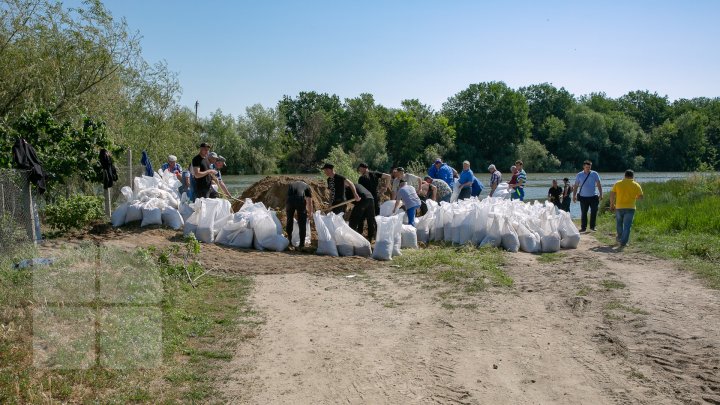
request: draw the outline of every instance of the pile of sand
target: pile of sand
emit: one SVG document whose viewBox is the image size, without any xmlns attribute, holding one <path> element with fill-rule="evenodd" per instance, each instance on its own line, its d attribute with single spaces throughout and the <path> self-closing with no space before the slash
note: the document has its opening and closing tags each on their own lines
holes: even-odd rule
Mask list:
<svg viewBox="0 0 720 405">
<path fill-rule="evenodd" d="M 255 183 L 243 192 L 239 199 L 242 201 L 233 203 L 233 211 L 238 211 L 246 198 L 250 198 L 254 202 L 263 202 L 266 207 L 283 212 L 286 206 L 288 185 L 292 182 L 299 180 L 304 181 L 311 186 L 313 203 L 316 210 L 325 207 L 329 197 L 326 183 L 311 177 L 280 175 L 282 176 L 268 176 L 261 180 Z"/>
</svg>

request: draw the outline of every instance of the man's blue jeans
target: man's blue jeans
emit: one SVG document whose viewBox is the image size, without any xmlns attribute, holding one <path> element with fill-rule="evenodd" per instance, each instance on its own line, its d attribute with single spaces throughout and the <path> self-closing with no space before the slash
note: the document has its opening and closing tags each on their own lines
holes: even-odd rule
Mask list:
<svg viewBox="0 0 720 405">
<path fill-rule="evenodd" d="M 628 243 L 635 212 L 635 209 L 616 209 L 616 226 L 617 236 L 616 238 L 621 245 L 625 245 Z"/>
</svg>

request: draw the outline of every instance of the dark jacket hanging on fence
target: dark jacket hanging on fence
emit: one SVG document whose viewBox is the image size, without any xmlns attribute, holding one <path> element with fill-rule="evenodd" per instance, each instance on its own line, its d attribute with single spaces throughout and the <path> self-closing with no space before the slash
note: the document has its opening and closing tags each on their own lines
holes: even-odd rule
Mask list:
<svg viewBox="0 0 720 405">
<path fill-rule="evenodd" d="M 111 188 L 114 182 L 118 181 L 117 169 L 113 163 L 113 159 L 112 158 L 107 150 L 103 148 L 99 153 L 99 160 L 101 165 L 103 180 L 103 185 L 105 189 Z"/>
<path fill-rule="evenodd" d="M 39 194 L 43 194 L 46 190 L 46 182 L 47 174 L 41 164 L 33 147 L 24 139 L 18 138 L 12 148 L 14 161 L 18 169 L 30 171 L 29 180 L 38 188 Z"/>
</svg>

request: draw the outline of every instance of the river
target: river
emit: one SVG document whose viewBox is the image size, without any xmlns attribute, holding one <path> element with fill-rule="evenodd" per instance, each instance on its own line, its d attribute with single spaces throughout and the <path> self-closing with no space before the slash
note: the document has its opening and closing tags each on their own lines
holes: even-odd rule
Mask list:
<svg viewBox="0 0 720 405">
<path fill-rule="evenodd" d="M 528 173 L 528 184 L 526 187 L 526 200 L 539 199 L 546 199 L 548 190 L 553 179 L 557 179 L 560 186 L 562 186 L 562 179 L 567 176 L 572 184 L 577 173 Z M 223 179 L 233 195 L 238 195 L 252 184 L 265 177 L 265 175 L 224 175 Z M 684 179 L 691 175 L 691 172 L 639 172 L 635 174 L 635 178 L 639 183 L 656 182 L 664 182 L 673 179 Z M 600 173 L 601 181 L 604 188 L 605 198 L 609 198 L 609 192 L 613 184 L 624 177 L 624 173 Z M 580 207 L 579 203 L 571 204 L 571 213 L 574 219 L 580 217 Z M 487 186 L 490 177 L 489 172 L 475 175 Z M 306 174 L 298 174 L 298 176 L 303 176 L 313 179 L 324 179 L 320 175 Z M 509 175 L 504 173 L 502 178 L 505 181 L 509 180 Z M 486 189 L 481 196 L 487 196 L 487 187 Z"/>
</svg>

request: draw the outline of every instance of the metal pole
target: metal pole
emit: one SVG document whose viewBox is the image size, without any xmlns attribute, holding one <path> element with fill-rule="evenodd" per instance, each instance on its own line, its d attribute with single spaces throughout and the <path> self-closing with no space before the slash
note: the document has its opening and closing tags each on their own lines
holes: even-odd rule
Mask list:
<svg viewBox="0 0 720 405">
<path fill-rule="evenodd" d="M 127 183 L 128 185 L 132 190 L 133 186 L 133 168 L 132 151 L 129 147 L 127 150 L 127 164 L 128 168 L 127 177 Z"/>
<path fill-rule="evenodd" d="M 104 205 L 105 213 L 108 218 L 110 218 L 112 213 L 111 194 L 111 188 L 106 188 L 108 189 L 104 189 Z"/>
<path fill-rule="evenodd" d="M 35 220 L 34 205 L 32 201 L 32 196 L 31 187 L 29 179 L 25 179 L 22 192 L 23 198 L 24 209 L 28 214 L 29 218 L 25 223 L 26 228 L 28 237 L 32 243 L 35 243 L 37 239 L 37 236 L 35 232 Z"/>
</svg>

